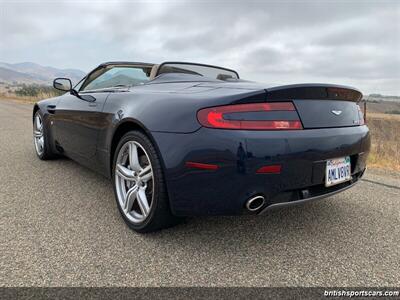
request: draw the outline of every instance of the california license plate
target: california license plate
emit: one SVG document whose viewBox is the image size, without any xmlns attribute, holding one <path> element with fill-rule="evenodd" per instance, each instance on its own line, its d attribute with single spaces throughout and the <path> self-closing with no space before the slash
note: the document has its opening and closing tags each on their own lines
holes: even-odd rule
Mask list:
<svg viewBox="0 0 400 300">
<path fill-rule="evenodd" d="M 325 181 L 325 186 L 327 187 L 335 185 L 344 182 L 349 181 L 351 178 L 351 168 L 350 157 L 348 156 L 346 157 L 327 160 L 326 168 Z"/>
</svg>

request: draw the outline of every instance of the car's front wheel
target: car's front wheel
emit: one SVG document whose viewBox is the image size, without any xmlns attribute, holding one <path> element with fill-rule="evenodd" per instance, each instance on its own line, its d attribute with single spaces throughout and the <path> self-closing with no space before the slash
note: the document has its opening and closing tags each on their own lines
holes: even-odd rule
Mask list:
<svg viewBox="0 0 400 300">
<path fill-rule="evenodd" d="M 170 209 L 160 160 L 153 145 L 146 135 L 138 131 L 130 131 L 123 136 L 119 142 L 116 149 L 113 162 L 113 185 L 118 207 L 121 214 L 128 226 L 138 232 L 149 232 L 168 227 L 175 224 L 179 219 L 172 215 Z"/>
<path fill-rule="evenodd" d="M 33 139 L 34 143 L 35 151 L 37 155 L 41 160 L 45 160 L 53 158 L 55 156 L 52 152 L 49 146 L 48 141 L 48 137 L 46 128 L 44 123 L 42 114 L 41 113 L 39 109 L 34 115 L 33 124 Z"/>
</svg>

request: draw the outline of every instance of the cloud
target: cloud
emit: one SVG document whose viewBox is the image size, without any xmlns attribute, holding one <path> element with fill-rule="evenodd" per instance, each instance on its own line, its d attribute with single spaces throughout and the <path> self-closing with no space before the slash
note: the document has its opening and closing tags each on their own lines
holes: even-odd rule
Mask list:
<svg viewBox="0 0 400 300">
<path fill-rule="evenodd" d="M 47 65 L 78 68 L 88 70 L 103 61 L 116 60 L 148 61 L 157 63 L 167 60 L 181 60 L 217 64 L 237 69 L 243 78 L 276 84 L 303 82 L 331 82 L 357 86 L 365 93 L 375 92 L 400 95 L 400 3 L 395 1 L 348 1 L 344 2 L 288 1 L 275 2 L 245 1 L 177 1 L 72 1 L 68 2 L 10 1 L 3 3 L 0 12 L 0 33 L 2 40 L 0 47 L 0 60 L 11 61 L 33 61 Z"/>
</svg>

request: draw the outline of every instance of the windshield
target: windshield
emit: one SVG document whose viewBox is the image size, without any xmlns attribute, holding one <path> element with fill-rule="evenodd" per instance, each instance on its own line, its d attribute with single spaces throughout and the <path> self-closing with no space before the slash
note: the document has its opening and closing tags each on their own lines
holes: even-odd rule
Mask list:
<svg viewBox="0 0 400 300">
<path fill-rule="evenodd" d="M 115 87 L 121 87 L 138 85 L 149 81 L 149 77 L 151 69 L 151 66 L 108 66 L 110 67 L 100 68 L 92 73 L 91 73 L 89 77 L 85 82 L 80 89 L 80 91 L 94 90 L 110 88 Z"/>
<path fill-rule="evenodd" d="M 158 75 L 166 73 L 182 73 L 186 74 L 197 75 L 220 80 L 239 79 L 239 75 L 236 71 L 215 66 L 204 65 L 200 64 L 184 63 L 177 63 L 165 63 L 161 64 L 158 71 Z"/>
</svg>

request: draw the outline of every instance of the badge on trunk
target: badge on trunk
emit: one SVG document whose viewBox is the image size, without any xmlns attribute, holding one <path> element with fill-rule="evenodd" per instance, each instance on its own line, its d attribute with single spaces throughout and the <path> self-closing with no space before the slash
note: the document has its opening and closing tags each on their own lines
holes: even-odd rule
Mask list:
<svg viewBox="0 0 400 300">
<path fill-rule="evenodd" d="M 343 112 L 340 110 L 332 110 L 331 112 L 336 115 L 338 116 Z"/>
</svg>

